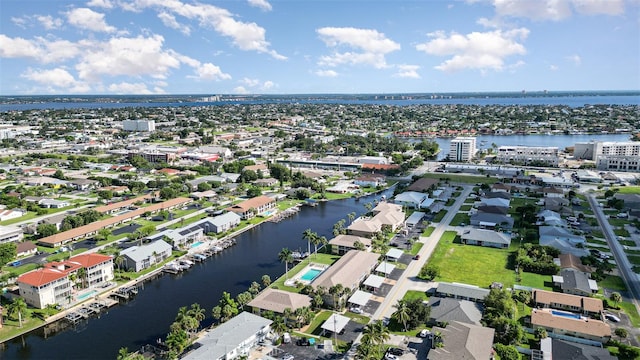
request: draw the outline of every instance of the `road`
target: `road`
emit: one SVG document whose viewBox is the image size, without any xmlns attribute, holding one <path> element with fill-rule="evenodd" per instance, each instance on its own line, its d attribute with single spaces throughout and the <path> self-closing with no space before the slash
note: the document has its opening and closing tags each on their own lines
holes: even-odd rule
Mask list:
<svg viewBox="0 0 640 360">
<path fill-rule="evenodd" d="M 591 207 L 598 221 L 616 262 L 620 274 L 630 292 L 630 299 L 638 311 L 640 313 L 640 307 L 638 302 L 640 299 L 640 281 L 637 274 L 633 272 L 632 267 L 626 255 L 622 246 L 617 240 L 617 238 L 602 209 L 593 195 L 589 194 L 587 197 Z"/>
</svg>

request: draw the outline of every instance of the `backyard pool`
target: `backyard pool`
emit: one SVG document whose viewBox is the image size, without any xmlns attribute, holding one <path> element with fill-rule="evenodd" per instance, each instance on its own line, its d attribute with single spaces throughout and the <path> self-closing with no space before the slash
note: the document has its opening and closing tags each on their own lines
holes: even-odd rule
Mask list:
<svg viewBox="0 0 640 360">
<path fill-rule="evenodd" d="M 80 301 L 82 301 L 93 295 L 97 294 L 97 290 L 94 290 L 87 292 L 83 294 L 77 296 L 77 300 Z"/>
<path fill-rule="evenodd" d="M 310 282 L 314 280 L 322 271 L 323 270 L 312 268 L 305 273 L 301 276 L 301 280 L 307 281 Z"/>
<path fill-rule="evenodd" d="M 569 313 L 568 312 L 556 311 L 552 310 L 551 313 L 555 316 L 559 316 L 576 319 L 581 319 L 581 316 L 577 314 Z"/>
<path fill-rule="evenodd" d="M 194 248 L 199 246 L 204 243 L 200 241 L 199 241 L 197 242 L 196 242 L 190 245 L 191 248 Z"/>
</svg>

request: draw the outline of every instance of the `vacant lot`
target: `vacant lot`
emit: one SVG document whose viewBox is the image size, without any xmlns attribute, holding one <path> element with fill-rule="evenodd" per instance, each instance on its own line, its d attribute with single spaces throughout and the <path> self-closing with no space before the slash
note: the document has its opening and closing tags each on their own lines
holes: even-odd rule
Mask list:
<svg viewBox="0 0 640 360">
<path fill-rule="evenodd" d="M 513 286 L 515 279 L 515 274 L 513 270 L 507 269 L 507 263 L 511 250 L 505 249 L 497 249 L 471 245 L 462 245 L 456 238 L 456 232 L 452 231 L 447 231 L 443 235 L 428 263 L 439 269 L 439 275 L 436 279 L 437 281 L 456 282 L 466 283 L 483 287 L 488 287 L 494 281 L 500 282 L 507 286 Z"/>
</svg>

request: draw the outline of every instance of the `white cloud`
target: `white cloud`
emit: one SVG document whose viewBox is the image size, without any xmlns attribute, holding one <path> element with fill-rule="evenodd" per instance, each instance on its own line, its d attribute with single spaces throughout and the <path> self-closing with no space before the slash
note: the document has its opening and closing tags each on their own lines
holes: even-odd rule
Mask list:
<svg viewBox="0 0 640 360">
<path fill-rule="evenodd" d="M 134 38 L 115 37 L 106 42 L 85 43 L 86 47 L 81 56 L 81 60 L 75 65 L 81 79 L 97 79 L 100 75 L 119 76 L 117 75 L 138 76 L 148 75 L 158 79 L 165 79 L 171 69 L 179 68 L 181 56 L 173 51 L 163 49 L 164 38 L 158 34 L 148 37 L 139 36 Z"/>
<path fill-rule="evenodd" d="M 109 9 L 113 8 L 113 5 L 111 1 L 109 0 L 91 0 L 86 4 L 87 6 L 105 8 L 105 9 Z"/>
<path fill-rule="evenodd" d="M 277 85 L 274 82 L 270 81 L 265 81 L 262 85 L 262 89 L 265 90 L 269 90 L 275 87 Z"/>
<path fill-rule="evenodd" d="M 367 64 L 379 68 L 383 68 L 387 67 L 385 55 L 389 53 L 401 49 L 399 44 L 385 37 L 385 35 L 375 30 L 354 28 L 350 27 L 341 28 L 331 27 L 326 27 L 315 30 L 319 35 L 321 40 L 330 48 L 349 48 L 360 52 L 347 52 L 341 53 L 337 52 L 331 55 L 321 57 L 319 64 L 323 66 L 336 66 L 340 64 Z"/>
<path fill-rule="evenodd" d="M 43 54 L 42 48 L 30 40 L 18 37 L 16 38 L 10 38 L 3 34 L 0 34 L 0 58 L 21 58 L 25 57 L 29 58 L 40 58 Z"/>
<path fill-rule="evenodd" d="M 249 92 L 246 88 L 242 86 L 238 86 L 233 89 L 233 93 L 238 94 L 249 94 Z"/>
<path fill-rule="evenodd" d="M 256 7 L 261 9 L 265 11 L 270 11 L 272 10 L 272 6 L 271 5 L 268 1 L 264 0 L 248 0 L 250 6 Z"/>
<path fill-rule="evenodd" d="M 338 75 L 338 73 L 336 71 L 332 70 L 319 70 L 315 72 L 316 75 L 322 77 L 337 77 Z"/>
<path fill-rule="evenodd" d="M 421 79 L 421 75 L 417 72 L 420 68 L 420 66 L 416 65 L 408 65 L 404 64 L 402 65 L 396 65 L 399 71 L 393 75 L 396 77 L 405 78 Z"/>
<path fill-rule="evenodd" d="M 56 92 L 51 88 L 57 88 L 57 90 L 65 90 L 62 92 L 81 93 L 87 92 L 91 89 L 87 84 L 78 81 L 66 70 L 62 68 L 58 68 L 47 70 L 35 70 L 30 68 L 20 76 L 48 87 L 50 92 Z"/>
<path fill-rule="evenodd" d="M 116 84 L 112 84 L 108 86 L 108 90 L 113 93 L 120 94 L 135 94 L 144 95 L 153 94 L 154 92 L 148 89 L 146 84 L 142 83 L 134 83 L 123 82 Z"/>
<path fill-rule="evenodd" d="M 181 24 L 176 20 L 175 16 L 169 13 L 165 12 L 159 12 L 158 16 L 164 25 L 171 28 L 175 29 L 181 32 L 186 35 L 190 35 L 191 30 L 189 26 L 187 25 Z"/>
<path fill-rule="evenodd" d="M 21 28 L 25 29 L 28 22 L 29 22 L 28 18 L 24 17 L 11 17 L 11 21 L 17 26 Z"/>
<path fill-rule="evenodd" d="M 555 71 L 559 70 L 559 67 L 557 65 L 551 64 L 549 67 L 549 68 L 551 71 Z"/>
<path fill-rule="evenodd" d="M 266 81 L 262 82 L 261 80 L 257 79 L 252 79 L 246 77 L 238 81 L 244 86 L 239 86 L 235 89 L 239 89 L 243 91 L 243 93 L 248 93 L 251 88 L 255 94 L 255 90 L 262 91 L 267 91 L 275 87 L 277 85 L 271 81 Z"/>
<path fill-rule="evenodd" d="M 270 48 L 270 44 L 265 38 L 266 30 L 255 23 L 240 22 L 236 20 L 233 15 L 228 10 L 208 4 L 192 4 L 184 3 L 178 0 L 138 0 L 125 8 L 123 4 L 123 9 L 134 11 L 139 11 L 145 8 L 158 8 L 189 19 L 197 19 L 202 26 L 210 27 L 223 36 L 231 38 L 234 45 L 242 50 L 249 51 L 255 51 L 268 54 L 279 60 L 283 60 L 288 59 Z"/>
<path fill-rule="evenodd" d="M 97 32 L 103 32 L 110 33 L 116 31 L 116 28 L 107 24 L 104 18 L 104 14 L 96 12 L 88 8 L 77 8 L 66 12 L 69 23 L 81 29 L 85 29 Z"/>
<path fill-rule="evenodd" d="M 220 67 L 217 66 L 211 63 L 204 63 L 206 64 L 199 65 L 196 69 L 197 78 L 203 80 L 227 80 L 231 79 L 231 75 L 225 73 L 221 71 Z"/>
<path fill-rule="evenodd" d="M 573 64 L 577 66 L 581 65 L 581 58 L 579 55 L 575 54 L 566 57 L 566 60 L 573 63 Z"/>
<path fill-rule="evenodd" d="M 248 78 L 244 78 L 239 81 L 246 86 L 251 87 L 255 87 L 259 85 L 260 84 L 260 80 L 256 79 L 252 79 Z"/>
<path fill-rule="evenodd" d="M 534 1 L 512 0 L 493 0 L 497 16 L 505 16 L 529 18 L 535 20 L 549 20 L 558 21 L 572 16 L 574 12 L 587 15 L 597 15 L 601 14 L 608 15 L 621 15 L 624 11 L 624 4 L 623 0 L 538 0 Z"/>
<path fill-rule="evenodd" d="M 489 69 L 500 70 L 504 68 L 504 59 L 513 55 L 524 55 L 526 51 L 525 47 L 519 42 L 527 38 L 529 30 L 525 28 L 520 28 L 506 31 L 498 30 L 487 32 L 474 32 L 464 35 L 453 32 L 449 35 L 440 31 L 428 35 L 433 39 L 425 43 L 417 45 L 416 49 L 432 55 L 452 57 L 434 68 L 444 71 L 454 71 L 466 69 L 474 69 L 485 70 Z"/>
<path fill-rule="evenodd" d="M 57 29 L 61 27 L 63 23 L 63 20 L 59 18 L 54 18 L 50 15 L 36 15 L 36 19 L 42 24 L 45 29 L 50 30 Z"/>
</svg>

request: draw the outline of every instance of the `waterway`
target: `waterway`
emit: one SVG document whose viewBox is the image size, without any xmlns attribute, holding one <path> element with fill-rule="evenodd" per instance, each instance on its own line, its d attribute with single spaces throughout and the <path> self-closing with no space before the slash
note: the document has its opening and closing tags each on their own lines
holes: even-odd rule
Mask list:
<svg viewBox="0 0 640 360">
<path fill-rule="evenodd" d="M 165 337 L 179 307 L 199 303 L 207 312 L 203 325 L 212 324 L 211 310 L 217 303 L 223 291 L 236 295 L 247 290 L 253 281 L 261 282 L 262 275 L 267 274 L 274 280 L 283 274 L 285 266 L 278 259 L 278 253 L 284 248 L 307 251 L 307 242 L 301 239 L 303 231 L 308 228 L 330 239 L 333 225 L 342 218 L 348 221 L 347 214 L 353 211 L 359 216 L 366 211 L 364 205 L 377 199 L 382 195 L 371 195 L 358 200 L 352 199 L 340 200 L 322 203 L 315 207 L 304 207 L 297 214 L 278 223 L 266 222 L 237 236 L 237 244 L 202 263 L 196 263 L 193 268 L 181 275 L 165 275 L 146 283 L 134 300 L 110 309 L 99 318 L 93 318 L 72 328 L 53 334 L 45 335 L 44 329 L 39 329 L 5 343 L 0 353 L 1 359 L 115 359 L 120 348 L 125 346 L 131 351 Z M 382 193 L 389 198 L 393 190 L 388 190 Z"/>
<path fill-rule="evenodd" d="M 476 137 L 476 146 L 480 149 L 490 149 L 494 143 L 498 146 L 542 146 L 557 147 L 561 150 L 573 146 L 577 143 L 594 141 L 611 142 L 619 142 L 630 141 L 630 134 L 594 134 L 588 135 L 507 135 L 503 136 L 495 135 L 481 135 Z M 436 138 L 432 140 L 437 142 L 441 152 L 437 155 L 437 160 L 443 160 L 448 154 L 449 148 L 452 138 Z M 413 139 L 410 141 L 422 141 L 419 139 Z"/>
</svg>

